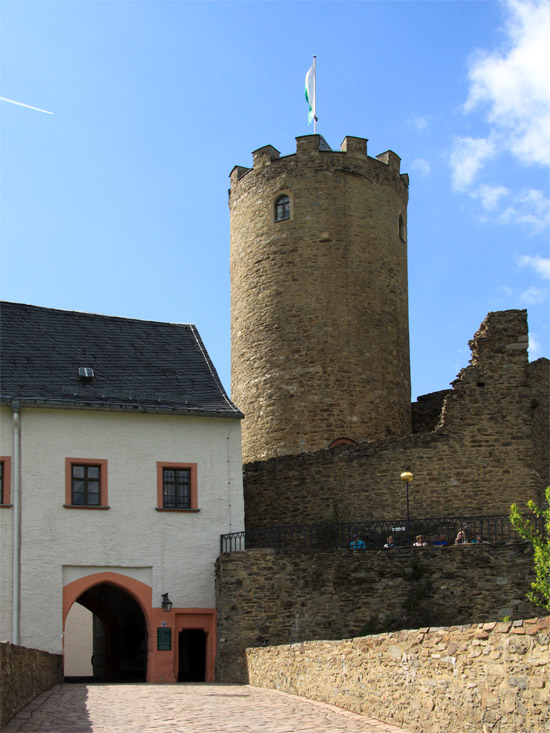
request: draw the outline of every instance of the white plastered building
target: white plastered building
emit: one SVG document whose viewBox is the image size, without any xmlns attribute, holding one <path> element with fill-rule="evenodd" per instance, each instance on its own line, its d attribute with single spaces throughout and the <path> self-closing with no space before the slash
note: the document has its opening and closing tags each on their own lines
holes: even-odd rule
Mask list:
<svg viewBox="0 0 550 733">
<path fill-rule="evenodd" d="M 90 674 L 101 679 L 146 679 L 153 682 L 214 678 L 216 631 L 214 569 L 222 534 L 244 529 L 240 428 L 241 412 L 229 401 L 194 325 L 149 322 L 2 302 L 2 383 L 0 411 L 0 458 L 3 490 L 0 512 L 0 638 L 55 653 L 64 651 L 64 624 L 75 602 L 87 609 L 92 620 Z"/>
</svg>

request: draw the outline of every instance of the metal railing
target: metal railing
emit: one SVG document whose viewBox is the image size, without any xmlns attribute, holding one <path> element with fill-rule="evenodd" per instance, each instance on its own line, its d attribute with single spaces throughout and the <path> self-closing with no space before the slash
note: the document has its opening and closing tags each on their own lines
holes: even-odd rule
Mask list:
<svg viewBox="0 0 550 733">
<path fill-rule="evenodd" d="M 271 548 L 281 550 L 293 549 L 306 550 L 340 549 L 375 550 L 382 549 L 390 536 L 394 538 L 394 548 L 414 546 L 419 535 L 428 546 L 461 544 L 478 542 L 496 544 L 522 541 L 510 522 L 509 515 L 476 515 L 459 517 L 411 518 L 409 524 L 403 519 L 389 520 L 341 522 L 328 522 L 319 524 L 285 525 L 253 529 L 235 533 L 220 535 L 220 552 L 224 553 L 255 548 Z M 524 514 L 536 531 L 544 533 L 545 529 L 543 519 L 531 514 Z M 460 532 L 464 533 L 465 542 L 456 542 Z"/>
</svg>

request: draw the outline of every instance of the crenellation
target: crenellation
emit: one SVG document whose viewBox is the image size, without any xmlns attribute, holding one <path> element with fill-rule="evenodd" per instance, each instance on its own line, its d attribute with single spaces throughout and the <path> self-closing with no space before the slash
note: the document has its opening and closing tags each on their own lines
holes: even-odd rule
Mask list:
<svg viewBox="0 0 550 733">
<path fill-rule="evenodd" d="M 235 186 L 238 181 L 245 175 L 253 169 L 242 166 L 235 165 L 230 174 L 230 178 L 231 186 Z M 229 189 L 229 193 L 231 193 L 231 189 Z"/>
<path fill-rule="evenodd" d="M 266 145 L 252 152 L 253 158 L 253 166 L 255 169 L 264 167 L 264 166 L 269 164 L 271 161 L 276 160 L 280 157 L 279 151 L 271 145 Z"/>
<path fill-rule="evenodd" d="M 376 158 L 377 160 L 386 164 L 389 168 L 398 172 L 400 171 L 401 158 L 391 150 L 385 152 L 377 155 Z"/>
<path fill-rule="evenodd" d="M 313 154 L 318 154 L 320 151 L 321 141 L 324 142 L 324 138 L 318 134 L 308 135 L 296 137 L 296 154 L 298 157 L 305 156 L 310 156 Z"/>
<path fill-rule="evenodd" d="M 346 136 L 341 144 L 340 149 L 342 153 L 356 154 L 365 157 L 367 156 L 367 146 L 368 140 L 365 138 L 350 136 Z"/>
</svg>

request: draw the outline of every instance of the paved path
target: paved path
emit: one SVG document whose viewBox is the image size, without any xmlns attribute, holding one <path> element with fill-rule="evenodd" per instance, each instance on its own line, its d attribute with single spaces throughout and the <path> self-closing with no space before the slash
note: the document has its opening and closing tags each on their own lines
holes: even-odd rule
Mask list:
<svg viewBox="0 0 550 733">
<path fill-rule="evenodd" d="M 404 733 L 404 729 L 346 711 L 327 704 L 310 701 L 290 694 L 243 685 L 204 684 L 148 685 L 69 684 L 58 685 L 30 703 L 1 730 L 5 733 L 260 733 Z"/>
</svg>

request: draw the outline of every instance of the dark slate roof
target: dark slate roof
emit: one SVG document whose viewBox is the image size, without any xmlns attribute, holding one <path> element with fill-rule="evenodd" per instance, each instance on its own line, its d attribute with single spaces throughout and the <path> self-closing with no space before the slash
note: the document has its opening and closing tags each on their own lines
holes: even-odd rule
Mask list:
<svg viewBox="0 0 550 733">
<path fill-rule="evenodd" d="M 48 405 L 91 407 L 101 409 L 153 410 L 191 414 L 243 417 L 227 396 L 201 339 L 194 325 L 156 322 L 60 310 L 0 301 L 0 398 L 3 403 L 17 398 L 25 403 Z M 93 381 L 79 379 L 78 371 L 81 366 L 94 369 Z"/>
</svg>

